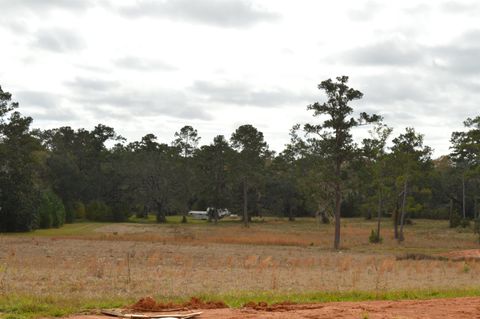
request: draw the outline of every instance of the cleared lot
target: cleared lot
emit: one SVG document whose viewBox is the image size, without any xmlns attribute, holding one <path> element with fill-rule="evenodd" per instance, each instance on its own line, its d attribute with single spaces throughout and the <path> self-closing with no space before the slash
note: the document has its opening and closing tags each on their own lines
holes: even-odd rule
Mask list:
<svg viewBox="0 0 480 319">
<path fill-rule="evenodd" d="M 269 220 L 246 229 L 233 222 L 214 225 L 195 223 L 185 225 L 127 224 L 80 224 L 66 226 L 71 228 L 38 232 L 31 235 L 9 235 L 0 237 L 1 288 L 4 308 L 10 298 L 49 298 L 53 303 L 64 304 L 70 300 L 82 308 L 92 300 L 106 300 L 125 304 L 144 296 L 152 296 L 164 300 L 184 299 L 193 296 L 224 299 L 231 305 L 238 306 L 249 300 L 285 301 L 317 301 L 323 297 L 316 293 L 346 294 L 361 292 L 369 298 L 381 297 L 396 291 L 446 291 L 476 289 L 480 283 L 480 263 L 475 260 L 456 261 L 439 259 L 397 260 L 397 256 L 403 256 L 407 253 L 435 256 L 450 251 L 478 248 L 474 234 L 448 229 L 446 222 L 430 221 L 418 221 L 407 229 L 406 242 L 401 246 L 390 239 L 391 231 L 385 231 L 383 245 L 368 244 L 368 234 L 374 224 L 361 220 L 347 220 L 343 226 L 344 250 L 337 252 L 330 251 L 332 226 L 319 226 L 312 220 L 302 220 L 292 223 L 279 220 Z"/>
</svg>

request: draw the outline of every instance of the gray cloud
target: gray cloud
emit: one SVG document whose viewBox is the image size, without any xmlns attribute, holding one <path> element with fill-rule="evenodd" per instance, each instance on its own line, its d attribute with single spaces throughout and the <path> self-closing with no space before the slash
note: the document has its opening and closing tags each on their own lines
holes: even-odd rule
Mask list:
<svg viewBox="0 0 480 319">
<path fill-rule="evenodd" d="M 52 94 L 38 91 L 18 91 L 15 95 L 20 105 L 32 107 L 39 107 L 43 108 L 52 107 L 56 107 L 59 105 L 59 101 L 58 97 L 57 97 Z"/>
<path fill-rule="evenodd" d="M 177 92 L 156 90 L 155 92 L 141 92 L 135 91 L 127 92 L 123 91 L 109 92 L 108 94 L 96 95 L 92 95 L 78 100 L 83 103 L 87 103 L 91 108 L 93 105 L 93 111 L 103 107 L 112 110 L 111 114 L 122 117 L 132 118 L 132 116 L 138 117 L 159 116 L 167 116 L 185 119 L 195 119 L 208 120 L 212 117 L 200 106 L 190 104 L 188 99 L 184 94 Z"/>
<path fill-rule="evenodd" d="M 20 91 L 15 96 L 19 103 L 21 110 L 25 109 L 25 115 L 31 116 L 35 119 L 53 121 L 65 121 L 77 118 L 77 115 L 69 109 L 65 109 L 61 104 L 61 97 L 50 93 L 38 91 Z"/>
<path fill-rule="evenodd" d="M 394 39 L 376 43 L 353 49 L 342 54 L 343 59 L 354 64 L 370 65 L 387 66 L 385 65 L 402 66 L 416 64 L 422 62 L 424 59 L 424 55 L 420 47 L 408 42 L 399 40 L 392 40 Z"/>
<path fill-rule="evenodd" d="M 243 106 L 244 105 L 266 107 L 274 107 L 284 105 L 290 103 L 295 103 L 309 100 L 308 96 L 294 93 L 289 91 L 280 89 L 262 90 L 255 90 L 242 83 L 236 82 L 228 82 L 221 84 L 217 84 L 204 81 L 196 81 L 192 87 L 193 91 L 199 94 L 209 101 L 214 102 L 218 102 Z"/>
<path fill-rule="evenodd" d="M 76 77 L 73 81 L 69 81 L 64 84 L 74 89 L 78 92 L 95 91 L 101 91 L 110 90 L 114 88 L 118 87 L 118 83 L 113 81 L 94 79 L 87 78 L 81 77 Z"/>
<path fill-rule="evenodd" d="M 8 31 L 12 32 L 16 34 L 23 34 L 21 35 L 28 33 L 29 29 L 29 28 L 26 22 L 22 20 L 8 20 L 4 21 L 0 21 L 0 27 L 2 27 L 8 29 Z"/>
<path fill-rule="evenodd" d="M 163 62 L 154 60 L 144 59 L 132 56 L 128 56 L 122 58 L 115 61 L 115 65 L 119 67 L 140 71 L 154 71 L 158 70 L 165 71 L 172 71 L 177 69 L 175 67 Z"/>
<path fill-rule="evenodd" d="M 478 11 L 480 7 L 478 3 L 474 2 L 463 3 L 458 1 L 448 1 L 446 2 L 445 2 L 440 5 L 440 9 L 446 12 L 447 13 L 459 13 L 457 14 L 473 13 Z"/>
<path fill-rule="evenodd" d="M 439 96 L 435 94 L 434 82 L 429 82 L 423 77 L 412 74 L 404 74 L 397 72 L 392 72 L 387 74 L 369 76 L 360 79 L 361 87 L 361 91 L 365 94 L 364 101 L 367 102 L 385 106 L 401 103 L 406 104 L 410 102 L 422 103 L 424 105 L 431 103 Z"/>
<path fill-rule="evenodd" d="M 431 53 L 439 69 L 446 72 L 464 75 L 475 76 L 480 72 L 480 59 L 478 58 L 480 55 L 480 30 L 476 29 L 474 30 L 470 30 L 464 33 L 455 39 L 450 43 L 448 45 L 438 46 L 431 49 Z"/>
<path fill-rule="evenodd" d="M 382 6 L 380 2 L 374 1 L 367 1 L 364 6 L 360 8 L 348 10 L 348 17 L 353 20 L 358 21 L 366 21 L 370 20 L 376 16 L 382 8 Z"/>
<path fill-rule="evenodd" d="M 188 96 L 179 91 L 158 89 L 154 91 L 145 91 L 126 89 L 116 82 L 93 79 L 78 78 L 73 81 L 65 83 L 73 92 L 72 100 L 86 107 L 93 114 L 99 114 L 105 117 L 132 119 L 132 117 L 167 116 L 185 119 L 193 119 L 210 120 L 211 116 L 199 105 L 192 103 Z"/>
<path fill-rule="evenodd" d="M 401 68 L 405 71 L 405 67 L 412 69 L 416 69 L 416 73 L 426 73 L 438 76 L 437 72 L 442 72 L 451 76 L 454 74 L 471 76 L 480 73 L 480 67 L 480 30 L 475 29 L 466 32 L 446 44 L 429 47 L 401 40 L 390 40 L 373 43 L 360 47 L 355 48 L 340 54 L 340 60 L 358 66 L 369 66 Z M 335 61 L 339 59 L 336 55 Z"/>
<path fill-rule="evenodd" d="M 477 75 L 480 70 L 480 47 L 457 47 L 449 46 L 436 49 L 434 54 L 438 59 L 439 63 L 439 68 L 445 71 L 467 75 Z"/>
<path fill-rule="evenodd" d="M 480 92 L 470 85 L 468 79 L 457 79 L 453 82 L 451 74 L 432 71 L 428 72 L 414 70 L 410 72 L 394 71 L 377 75 L 371 75 L 354 79 L 357 84 L 353 86 L 365 94 L 360 103 L 362 111 L 367 108 L 369 112 L 383 115 L 387 124 L 395 126 L 416 126 L 421 127 L 430 126 L 446 126 L 439 121 L 447 123 L 446 128 L 461 122 L 467 117 L 478 112 L 477 100 Z"/>
<path fill-rule="evenodd" d="M 176 20 L 181 20 L 210 25 L 224 27 L 247 27 L 263 21 L 270 21 L 278 19 L 278 15 L 256 7 L 249 0 L 231 0 L 227 1 L 221 0 L 165 0 L 161 1 L 145 0 L 139 0 L 136 5 L 121 8 L 121 12 L 130 17 L 158 17 Z"/>
<path fill-rule="evenodd" d="M 0 0 L 0 6 L 4 12 L 12 12 L 18 10 L 28 10 L 34 12 L 38 12 L 38 10 L 49 10 L 53 9 L 72 10 L 84 10 L 93 5 L 93 2 L 89 0 L 45 0 Z"/>
<path fill-rule="evenodd" d="M 33 46 L 47 50 L 60 53 L 65 52 L 75 51 L 82 50 L 86 45 L 83 39 L 78 34 L 73 31 L 59 28 L 52 28 L 48 29 L 42 29 L 36 32 L 35 39 L 32 44 Z"/>
</svg>

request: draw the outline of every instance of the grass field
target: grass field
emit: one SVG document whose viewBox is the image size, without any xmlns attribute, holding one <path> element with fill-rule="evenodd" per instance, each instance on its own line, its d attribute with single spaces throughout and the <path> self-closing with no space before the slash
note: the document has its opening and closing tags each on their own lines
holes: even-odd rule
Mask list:
<svg viewBox="0 0 480 319">
<path fill-rule="evenodd" d="M 201 296 L 207 299 L 224 299 L 229 305 L 237 306 L 248 300 L 285 301 L 307 302 L 311 301 L 419 298 L 480 295 L 480 262 L 427 259 L 421 260 L 397 260 L 397 256 L 409 253 L 432 255 L 458 250 L 479 248 L 477 237 L 469 230 L 449 229 L 446 221 L 417 220 L 405 230 L 406 241 L 400 245 L 394 240 L 390 221 L 384 220 L 383 244 L 370 244 L 367 239 L 376 222 L 359 219 L 342 219 L 342 249 L 339 253 L 331 250 L 333 225 L 320 225 L 312 219 L 299 219 L 294 222 L 271 218 L 256 221 L 247 230 L 237 221 L 222 221 L 217 226 L 199 220 L 180 225 L 180 218 L 174 217 L 165 225 L 155 224 L 153 220 L 134 220 L 130 223 L 81 223 L 66 225 L 60 229 L 40 230 L 27 234 L 0 235 L 0 312 L 11 318 L 43 316 L 59 316 L 91 308 L 122 306 L 147 295 L 166 300 L 183 300 L 192 296 Z"/>
</svg>

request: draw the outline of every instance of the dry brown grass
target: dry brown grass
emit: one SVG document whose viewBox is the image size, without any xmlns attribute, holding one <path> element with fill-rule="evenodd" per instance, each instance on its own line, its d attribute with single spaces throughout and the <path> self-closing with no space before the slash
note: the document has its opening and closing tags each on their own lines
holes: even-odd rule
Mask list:
<svg viewBox="0 0 480 319">
<path fill-rule="evenodd" d="M 216 227 L 207 225 L 171 226 L 122 224 L 101 226 L 94 233 L 72 236 L 27 237 L 23 236 L 0 236 L 0 294 L 28 294 L 65 295 L 82 298 L 103 297 L 133 297 L 149 295 L 174 296 L 191 296 L 199 294 L 219 294 L 237 291 L 272 291 L 286 293 L 317 291 L 348 291 L 355 290 L 383 292 L 394 290 L 423 289 L 455 289 L 479 286 L 480 282 L 480 263 L 474 260 L 458 262 L 431 259 L 415 260 L 396 260 L 395 255 L 407 251 L 443 251 L 476 247 L 475 241 L 464 234 L 443 228 L 420 224 L 407 230 L 407 241 L 401 246 L 391 239 L 388 231 L 384 233 L 384 243 L 380 245 L 368 244 L 369 224 L 350 221 L 342 228 L 346 250 L 339 252 L 330 251 L 332 228 L 303 222 L 296 224 L 258 224 L 249 229 L 233 224 Z"/>
</svg>

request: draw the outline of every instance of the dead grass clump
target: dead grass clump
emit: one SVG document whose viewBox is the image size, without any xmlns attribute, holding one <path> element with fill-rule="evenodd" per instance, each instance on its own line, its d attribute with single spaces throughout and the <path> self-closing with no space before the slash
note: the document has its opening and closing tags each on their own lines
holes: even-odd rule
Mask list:
<svg viewBox="0 0 480 319">
<path fill-rule="evenodd" d="M 253 302 L 249 302 L 243 305 L 244 308 L 255 309 L 253 310 L 262 311 L 280 311 L 284 310 L 285 311 L 290 310 L 292 306 L 296 305 L 296 303 L 287 301 L 279 303 L 274 303 L 270 305 L 267 304 L 269 303 L 263 302 L 259 302 L 257 303 Z"/>
<path fill-rule="evenodd" d="M 155 311 L 178 310 L 208 309 L 216 309 L 229 308 L 223 301 L 209 301 L 205 302 L 198 298 L 192 297 L 188 302 L 177 304 L 171 302 L 165 303 L 157 302 L 151 297 L 142 298 L 134 304 L 126 308 L 131 310 L 138 311 L 146 312 L 150 311 L 155 312 Z"/>
<path fill-rule="evenodd" d="M 447 261 L 450 259 L 449 258 L 442 256 L 434 256 L 425 254 L 415 253 L 408 253 L 406 254 L 401 256 L 397 256 L 396 259 L 397 260 L 430 260 Z"/>
</svg>

